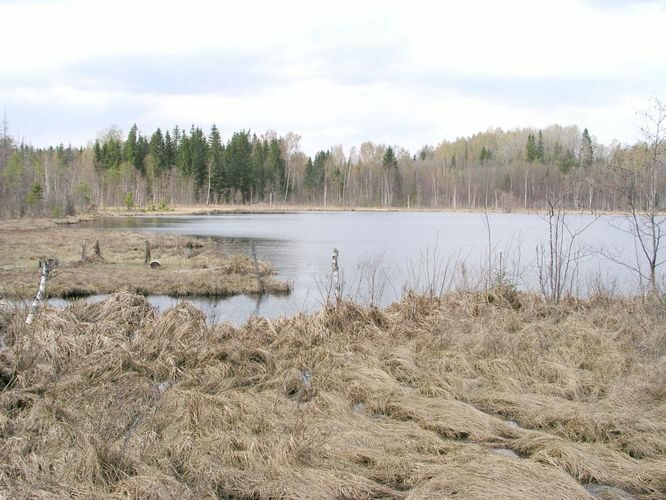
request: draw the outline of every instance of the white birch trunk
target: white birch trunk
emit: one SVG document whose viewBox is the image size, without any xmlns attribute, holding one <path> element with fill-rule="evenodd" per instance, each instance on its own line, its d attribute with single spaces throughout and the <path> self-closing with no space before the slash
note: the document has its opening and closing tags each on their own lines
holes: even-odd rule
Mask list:
<svg viewBox="0 0 666 500">
<path fill-rule="evenodd" d="M 26 324 L 30 325 L 33 321 L 38 307 L 44 297 L 46 290 L 46 286 L 49 272 L 48 261 L 44 260 L 45 261 L 40 261 L 40 265 L 42 272 L 39 286 L 38 291 L 33 302 L 31 306 L 30 311 L 26 320 Z"/>
<path fill-rule="evenodd" d="M 334 248 L 332 258 L 331 264 L 332 272 L 333 286 L 336 300 L 336 304 L 340 303 L 342 299 L 341 292 L 341 288 L 339 276 L 338 257 L 339 252 L 337 248 Z"/>
</svg>

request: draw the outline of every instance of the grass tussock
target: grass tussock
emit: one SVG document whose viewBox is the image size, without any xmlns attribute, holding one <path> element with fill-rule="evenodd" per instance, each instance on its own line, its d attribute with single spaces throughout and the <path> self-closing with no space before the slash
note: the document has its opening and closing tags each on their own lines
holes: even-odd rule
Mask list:
<svg viewBox="0 0 666 500">
<path fill-rule="evenodd" d="M 9 297 L 25 299 L 34 296 L 40 278 L 39 260 L 45 256 L 59 258 L 60 264 L 49 279 L 48 292 L 51 297 L 73 298 L 125 290 L 140 294 L 161 294 L 175 296 L 225 296 L 243 293 L 260 293 L 262 287 L 258 283 L 254 265 L 250 257 L 231 252 L 212 240 L 169 235 L 103 231 L 59 224 L 46 220 L 32 220 L 19 225 L 12 221 L 0 221 L 0 253 L 3 257 L 0 267 L 0 292 Z M 272 277 L 276 270 L 268 263 L 260 261 L 258 268 L 264 291 L 271 293 L 289 293 L 288 284 Z M 144 264 L 145 240 L 151 241 L 151 258 L 159 261 L 161 266 L 154 269 Z M 101 257 L 94 254 L 94 245 L 98 240 L 101 250 Z M 83 243 L 87 242 L 86 257 L 83 261 Z"/>
<path fill-rule="evenodd" d="M 9 313 L 0 324 L 5 348 L 0 357 L 0 493 L 18 497 L 279 498 L 590 498 L 591 491 L 653 499 L 666 495 L 666 325 L 663 305 L 630 300 L 573 301 L 557 306 L 548 305 L 535 296 L 519 294 L 520 307 L 478 294 L 453 293 L 438 300 L 409 295 L 385 311 L 346 303 L 313 315 L 269 320 L 255 318 L 238 328 L 225 324 L 208 327 L 201 312 L 185 302 L 158 316 L 142 297 L 121 292 L 98 304 L 76 303 L 63 311 L 45 309 L 28 329 L 20 312 Z"/>
</svg>

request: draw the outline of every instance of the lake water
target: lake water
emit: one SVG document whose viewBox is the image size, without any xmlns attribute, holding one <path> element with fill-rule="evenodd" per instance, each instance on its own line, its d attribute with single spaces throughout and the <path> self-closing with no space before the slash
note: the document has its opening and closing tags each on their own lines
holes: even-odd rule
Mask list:
<svg viewBox="0 0 666 500">
<path fill-rule="evenodd" d="M 351 212 L 311 212 L 174 216 L 105 217 L 96 222 L 97 227 L 146 232 L 158 232 L 215 238 L 227 253 L 236 251 L 250 254 L 253 243 L 259 259 L 270 261 L 277 269 L 279 278 L 293 283 L 293 293 L 287 296 L 266 295 L 262 297 L 238 296 L 217 300 L 199 298 L 191 300 L 213 319 L 241 323 L 254 314 L 270 317 L 318 310 L 331 296 L 331 258 L 333 249 L 338 248 L 344 295 L 362 303 L 384 306 L 400 298 L 405 285 L 425 292 L 431 284 L 437 289 L 475 287 L 501 275 L 521 289 L 539 289 L 536 255 L 539 244 L 548 245 L 549 231 L 545 217 L 533 214 L 489 214 L 473 213 L 411 212 Z M 582 255 L 576 260 L 572 283 L 574 293 L 583 295 L 595 289 L 600 282 L 624 293 L 635 293 L 638 288 L 636 277 L 625 267 L 597 254 L 600 248 L 631 265 L 637 262 L 633 238 L 618 227 L 626 223 L 622 217 L 578 215 L 568 215 L 569 230 L 574 232 L 587 227 L 576 241 Z M 150 300 L 161 309 L 179 301 L 170 297 L 158 296 Z"/>
</svg>

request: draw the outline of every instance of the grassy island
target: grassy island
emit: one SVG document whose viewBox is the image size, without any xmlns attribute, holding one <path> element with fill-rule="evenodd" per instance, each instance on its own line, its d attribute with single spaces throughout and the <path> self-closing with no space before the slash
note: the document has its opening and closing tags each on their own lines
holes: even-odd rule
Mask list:
<svg viewBox="0 0 666 500">
<path fill-rule="evenodd" d="M 39 260 L 43 258 L 58 258 L 59 265 L 49 278 L 48 291 L 50 297 L 78 297 L 126 290 L 144 295 L 161 294 L 176 296 L 225 296 L 244 293 L 289 293 L 289 285 L 270 276 L 276 271 L 268 262 L 258 262 L 256 268 L 251 257 L 239 254 L 211 239 L 195 238 L 182 236 L 99 230 L 51 220 L 0 221 L 0 292 L 11 298 L 25 299 L 35 295 L 40 276 Z M 153 268 L 145 263 L 146 241 L 150 242 L 151 259 L 160 262 Z M 95 243 L 99 241 L 100 255 L 95 254 Z"/>
</svg>

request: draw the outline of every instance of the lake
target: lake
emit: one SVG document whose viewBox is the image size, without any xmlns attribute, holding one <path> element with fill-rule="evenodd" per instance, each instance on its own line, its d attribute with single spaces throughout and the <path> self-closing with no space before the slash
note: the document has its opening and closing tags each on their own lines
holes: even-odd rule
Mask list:
<svg viewBox="0 0 666 500">
<path fill-rule="evenodd" d="M 278 271 L 278 277 L 293 284 L 293 293 L 287 296 L 266 295 L 262 297 L 238 296 L 221 299 L 198 298 L 188 299 L 207 313 L 212 320 L 225 320 L 240 324 L 253 314 L 269 317 L 316 311 L 331 297 L 331 258 L 334 247 L 338 249 L 344 295 L 361 303 L 385 306 L 398 299 L 406 286 L 423 292 L 433 288 L 438 292 L 445 288 L 472 288 L 483 286 L 489 280 L 503 279 L 523 290 L 539 290 L 537 247 L 549 242 L 549 226 L 544 216 L 532 214 L 495 213 L 489 214 L 449 212 L 350 212 L 331 212 L 257 213 L 185 216 L 121 216 L 100 218 L 94 224 L 99 228 L 213 237 L 226 253 L 240 252 L 250 254 L 253 244 L 259 259 L 270 261 Z M 625 267 L 599 254 L 600 249 L 631 265 L 637 262 L 633 238 L 619 227 L 626 223 L 623 218 L 613 216 L 567 215 L 569 231 L 575 232 L 584 229 L 576 241 L 580 256 L 571 264 L 571 292 L 583 296 L 603 285 L 622 293 L 635 293 L 638 289 L 637 277 Z M 156 295 L 150 300 L 161 309 L 176 303 L 178 299 Z"/>
</svg>

